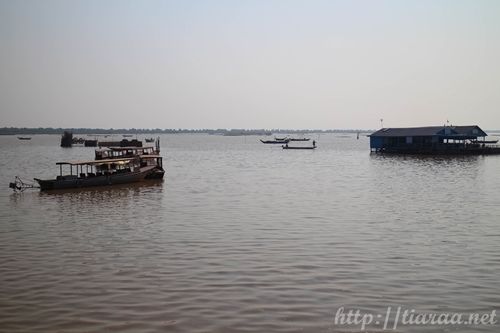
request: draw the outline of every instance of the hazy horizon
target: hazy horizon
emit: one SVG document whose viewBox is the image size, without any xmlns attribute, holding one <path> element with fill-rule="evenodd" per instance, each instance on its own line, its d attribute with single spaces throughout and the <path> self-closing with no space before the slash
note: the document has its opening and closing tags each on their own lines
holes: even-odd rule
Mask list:
<svg viewBox="0 0 500 333">
<path fill-rule="evenodd" d="M 330 129 L 377 129 L 384 118 L 384 127 L 406 127 L 442 125 L 448 120 L 454 125 L 478 125 L 485 129 L 500 128 L 500 67 L 498 63 L 500 56 L 500 1 L 149 1 L 0 1 L 0 101 L 1 127 L 173 128 Z"/>
</svg>

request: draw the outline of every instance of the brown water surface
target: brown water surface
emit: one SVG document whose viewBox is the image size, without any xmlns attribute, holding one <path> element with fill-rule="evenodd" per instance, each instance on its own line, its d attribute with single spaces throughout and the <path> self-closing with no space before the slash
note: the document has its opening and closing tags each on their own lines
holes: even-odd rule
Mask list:
<svg viewBox="0 0 500 333">
<path fill-rule="evenodd" d="M 340 327 L 333 322 L 338 307 L 358 308 L 365 312 L 384 313 L 389 305 L 431 312 L 488 312 L 500 307 L 500 156 L 452 157 L 405 157 L 370 155 L 367 137 L 328 135 L 314 135 L 319 147 L 316 151 L 294 151 L 261 144 L 256 137 L 229 137 L 202 135 L 163 135 L 162 144 L 166 176 L 164 181 L 101 189 L 55 193 L 28 192 L 13 195 L 7 184 L 17 174 L 26 179 L 52 177 L 57 174 L 56 161 L 93 158 L 93 148 L 59 148 L 59 136 L 33 136 L 32 141 L 20 141 L 10 136 L 0 137 L 0 332 L 320 332 L 359 331 L 359 326 Z M 398 332 L 478 331 L 498 332 L 499 326 L 454 327 L 400 326 Z M 371 325 L 371 331 L 382 331 L 381 326 Z"/>
</svg>

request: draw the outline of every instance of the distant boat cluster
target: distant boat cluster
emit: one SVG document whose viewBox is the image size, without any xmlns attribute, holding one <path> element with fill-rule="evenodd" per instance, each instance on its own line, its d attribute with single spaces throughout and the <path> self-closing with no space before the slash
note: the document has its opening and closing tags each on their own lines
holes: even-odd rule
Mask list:
<svg viewBox="0 0 500 333">
<path fill-rule="evenodd" d="M 304 137 L 300 138 L 286 137 L 278 138 L 280 137 L 275 137 L 274 140 L 263 140 L 261 139 L 260 141 L 265 144 L 281 144 L 283 149 L 307 150 L 317 149 L 316 142 L 314 139 L 311 146 L 295 145 L 293 146 L 288 144 L 291 142 L 305 142 L 310 141 L 310 138 L 306 138 Z"/>
</svg>

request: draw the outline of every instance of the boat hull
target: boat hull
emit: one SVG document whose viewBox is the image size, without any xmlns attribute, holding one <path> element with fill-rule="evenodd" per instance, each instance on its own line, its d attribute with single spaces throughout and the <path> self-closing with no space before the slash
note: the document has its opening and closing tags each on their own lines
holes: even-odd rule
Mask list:
<svg viewBox="0 0 500 333">
<path fill-rule="evenodd" d="M 159 179 L 163 178 L 164 173 L 163 169 L 153 166 L 147 166 L 136 172 L 118 173 L 109 175 L 97 176 L 93 177 L 79 178 L 76 176 L 64 176 L 49 180 L 43 180 L 35 178 L 39 185 L 41 191 L 65 189 L 83 188 L 87 187 L 108 186 L 138 182 L 148 179 Z"/>
<path fill-rule="evenodd" d="M 300 150 L 313 150 L 317 148 L 315 147 L 299 147 L 283 146 L 283 149 Z"/>
<path fill-rule="evenodd" d="M 277 140 L 260 140 L 262 143 L 267 144 L 285 144 L 289 142 L 290 140 L 286 139 L 288 140 L 280 141 L 282 140 L 275 141 Z"/>
</svg>

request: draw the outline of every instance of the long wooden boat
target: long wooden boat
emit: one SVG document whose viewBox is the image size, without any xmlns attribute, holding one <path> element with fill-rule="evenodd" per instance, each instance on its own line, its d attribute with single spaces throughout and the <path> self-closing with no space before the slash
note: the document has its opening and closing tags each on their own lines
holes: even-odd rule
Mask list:
<svg viewBox="0 0 500 333">
<path fill-rule="evenodd" d="M 303 142 L 308 141 L 311 139 L 309 138 L 290 138 L 290 141 Z"/>
<path fill-rule="evenodd" d="M 318 148 L 315 146 L 291 146 L 286 145 L 282 146 L 283 149 L 287 149 L 302 150 L 312 150 Z"/>
<path fill-rule="evenodd" d="M 261 139 L 260 141 L 265 144 L 282 144 L 287 143 L 291 140 L 288 139 L 284 140 L 263 140 Z"/>
<path fill-rule="evenodd" d="M 30 140 L 33 138 L 29 137 L 18 137 L 19 140 Z"/>
<path fill-rule="evenodd" d="M 113 159 L 89 161 L 65 162 L 59 162 L 55 163 L 60 167 L 60 174 L 54 179 L 49 179 L 45 180 L 34 178 L 39 185 L 41 191 L 63 189 L 67 189 L 100 186 L 109 186 L 143 181 L 147 179 L 159 179 L 163 178 L 164 173 L 161 156 L 156 155 L 144 156 L 137 156 L 130 158 Z M 63 168 L 67 169 L 69 166 L 69 174 L 63 172 Z"/>
</svg>

